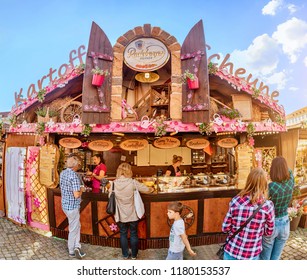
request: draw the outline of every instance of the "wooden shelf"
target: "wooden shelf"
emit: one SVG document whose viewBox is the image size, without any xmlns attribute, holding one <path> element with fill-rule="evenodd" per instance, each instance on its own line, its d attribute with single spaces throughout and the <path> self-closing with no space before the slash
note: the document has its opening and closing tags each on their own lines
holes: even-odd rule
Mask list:
<svg viewBox="0 0 307 280">
<path fill-rule="evenodd" d="M 151 107 L 167 107 L 170 105 L 168 104 L 165 104 L 161 105 L 151 105 Z"/>
<path fill-rule="evenodd" d="M 155 85 L 157 86 L 152 86 L 150 96 L 150 110 L 149 114 L 151 118 L 153 115 L 157 116 L 164 115 L 169 118 L 169 96 L 170 92 L 169 85 Z M 162 102 L 159 105 L 158 102 Z"/>
</svg>

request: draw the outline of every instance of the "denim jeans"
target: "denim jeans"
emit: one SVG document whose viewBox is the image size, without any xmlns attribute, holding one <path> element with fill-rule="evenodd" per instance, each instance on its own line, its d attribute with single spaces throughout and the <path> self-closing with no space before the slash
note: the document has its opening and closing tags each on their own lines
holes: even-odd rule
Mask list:
<svg viewBox="0 0 307 280">
<path fill-rule="evenodd" d="M 288 216 L 286 216 L 279 218 L 275 218 L 275 227 L 272 235 L 270 236 L 263 236 L 262 247 L 263 245 L 263 251 L 261 252 L 260 259 L 263 260 L 279 260 L 283 249 L 286 242 L 289 237 L 290 233 L 290 224 Z"/>
<path fill-rule="evenodd" d="M 181 252 L 173 253 L 175 252 L 168 251 L 168 256 L 167 254 L 166 260 L 183 260 L 183 251 Z"/>
<path fill-rule="evenodd" d="M 80 210 L 81 209 L 77 208 L 73 210 L 63 210 L 68 219 L 68 224 L 69 222 L 68 229 L 69 230 L 68 237 L 68 246 L 69 254 L 74 254 L 74 249 L 77 248 L 81 248 L 80 239 L 80 231 L 81 227 L 80 220 Z"/>
<path fill-rule="evenodd" d="M 132 258 L 136 258 L 138 253 L 138 221 L 132 221 L 134 222 L 129 222 L 125 223 L 119 222 L 118 223 L 120 234 L 120 243 L 123 257 L 126 258 L 129 256 L 128 237 L 128 230 L 130 230 L 130 241 Z"/>
<path fill-rule="evenodd" d="M 230 255 L 226 252 L 224 252 L 224 256 L 223 260 L 238 260 L 238 259 Z M 256 256 L 250 259 L 251 260 L 259 260 L 259 256 L 260 255 Z"/>
</svg>

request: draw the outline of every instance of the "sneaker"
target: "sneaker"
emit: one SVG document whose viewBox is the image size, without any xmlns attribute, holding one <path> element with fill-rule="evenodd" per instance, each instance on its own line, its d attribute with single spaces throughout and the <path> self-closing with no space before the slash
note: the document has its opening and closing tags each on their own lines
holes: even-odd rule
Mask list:
<svg viewBox="0 0 307 280">
<path fill-rule="evenodd" d="M 71 253 L 73 254 L 69 253 L 69 257 L 71 258 L 75 258 L 76 257 L 75 253 Z"/>
<path fill-rule="evenodd" d="M 80 248 L 75 248 L 74 250 L 76 258 L 81 259 L 87 255 L 83 252 L 82 252 Z"/>
<path fill-rule="evenodd" d="M 136 257 L 131 257 L 132 260 L 136 260 L 138 258 Z"/>
</svg>

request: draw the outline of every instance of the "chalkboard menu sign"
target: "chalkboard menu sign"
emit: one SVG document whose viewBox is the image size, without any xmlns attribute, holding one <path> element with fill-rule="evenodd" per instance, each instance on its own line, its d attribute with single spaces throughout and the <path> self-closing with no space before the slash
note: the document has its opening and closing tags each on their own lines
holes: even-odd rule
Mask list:
<svg viewBox="0 0 307 280">
<path fill-rule="evenodd" d="M 237 179 L 238 188 L 242 190 L 245 186 L 246 180 L 251 170 L 254 166 L 253 165 L 253 147 L 249 145 L 248 146 L 248 142 L 243 144 L 239 144 L 236 148 L 237 169 L 238 178 Z"/>
</svg>

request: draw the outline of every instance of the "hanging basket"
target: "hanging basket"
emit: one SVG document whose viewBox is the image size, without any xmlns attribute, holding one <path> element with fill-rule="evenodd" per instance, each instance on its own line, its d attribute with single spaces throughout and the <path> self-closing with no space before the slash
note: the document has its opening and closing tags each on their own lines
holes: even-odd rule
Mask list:
<svg viewBox="0 0 307 280">
<path fill-rule="evenodd" d="M 37 121 L 38 123 L 41 122 L 47 123 L 48 122 L 51 120 L 55 123 L 57 122 L 57 116 L 51 117 L 49 115 L 49 107 L 47 107 L 47 111 L 45 117 L 41 116 L 38 115 L 37 117 Z"/>
<path fill-rule="evenodd" d="M 199 87 L 199 83 L 198 76 L 197 78 L 195 75 L 194 80 L 192 80 L 188 78 L 187 77 L 187 81 L 189 89 L 198 89 Z"/>
<path fill-rule="evenodd" d="M 92 78 L 92 85 L 100 87 L 103 84 L 105 77 L 104 75 L 94 74 Z"/>
</svg>

